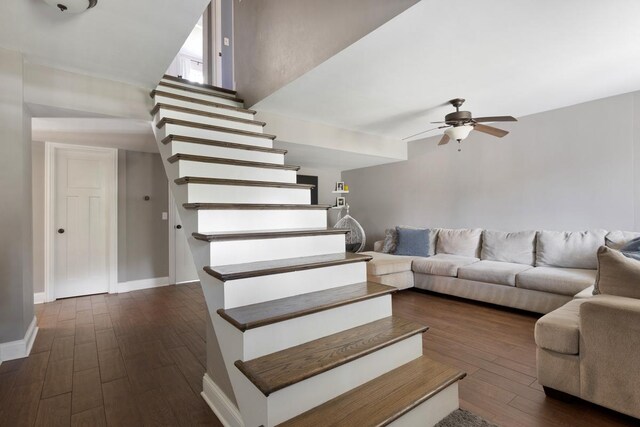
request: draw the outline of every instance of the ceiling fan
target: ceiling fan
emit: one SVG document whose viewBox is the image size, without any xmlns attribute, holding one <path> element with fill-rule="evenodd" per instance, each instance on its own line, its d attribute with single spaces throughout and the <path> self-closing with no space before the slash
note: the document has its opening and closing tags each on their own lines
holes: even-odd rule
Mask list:
<svg viewBox="0 0 640 427">
<path fill-rule="evenodd" d="M 510 122 L 518 120 L 511 116 L 497 116 L 473 118 L 471 112 L 467 111 L 460 111 L 460 108 L 466 99 L 456 98 L 449 101 L 452 106 L 457 110 L 446 115 L 444 121 L 438 122 L 430 122 L 435 124 L 440 123 L 444 123 L 444 125 L 421 132 L 405 138 L 403 140 L 411 139 L 417 136 L 434 130 L 448 128 L 437 145 L 446 145 L 452 138 L 459 143 L 467 137 L 472 130 L 477 131 L 501 138 L 510 132 L 497 128 L 481 124 L 483 122 Z"/>
</svg>

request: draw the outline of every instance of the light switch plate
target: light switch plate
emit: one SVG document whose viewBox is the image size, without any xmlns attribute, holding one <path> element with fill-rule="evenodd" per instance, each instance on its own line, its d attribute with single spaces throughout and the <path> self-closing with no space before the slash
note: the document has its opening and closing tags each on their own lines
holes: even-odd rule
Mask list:
<svg viewBox="0 0 640 427">
<path fill-rule="evenodd" d="M 166 212 L 162 212 L 162 220 L 168 220 L 168 213 Z"/>
<path fill-rule="evenodd" d="M 230 46 L 230 39 L 228 37 L 224 37 L 223 40 L 223 44 L 226 46 Z"/>
</svg>

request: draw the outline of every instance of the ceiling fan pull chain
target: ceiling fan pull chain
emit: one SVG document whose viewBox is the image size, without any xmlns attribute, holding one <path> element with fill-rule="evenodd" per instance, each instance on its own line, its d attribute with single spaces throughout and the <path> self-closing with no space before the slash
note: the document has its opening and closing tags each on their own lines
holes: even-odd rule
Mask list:
<svg viewBox="0 0 640 427">
<path fill-rule="evenodd" d="M 461 140 L 458 140 L 458 152 L 461 152 Z"/>
</svg>

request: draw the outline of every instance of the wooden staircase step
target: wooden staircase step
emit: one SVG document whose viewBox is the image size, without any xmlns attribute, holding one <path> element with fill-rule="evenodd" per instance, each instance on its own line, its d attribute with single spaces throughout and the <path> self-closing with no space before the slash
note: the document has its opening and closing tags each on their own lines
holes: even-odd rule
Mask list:
<svg viewBox="0 0 640 427">
<path fill-rule="evenodd" d="M 383 375 L 279 425 L 279 427 L 315 427 L 321 425 L 327 427 L 340 427 L 363 426 L 380 427 L 388 425 L 437 394 L 444 389 L 465 377 L 466 373 L 421 356 L 421 357 Z"/>
<path fill-rule="evenodd" d="M 243 130 L 213 125 L 190 121 L 164 117 L 155 125 L 159 128 L 161 128 L 168 124 L 196 128 L 214 131 L 258 138 L 274 140 L 277 136 L 268 134 Z"/>
<path fill-rule="evenodd" d="M 240 186 L 267 187 L 278 188 L 305 189 L 310 189 L 315 186 L 311 184 L 301 184 L 277 182 L 265 181 L 241 180 L 231 179 L 210 178 L 200 177 L 189 177 L 176 178 L 175 183 L 179 185 L 187 184 L 191 183 L 196 184 L 225 185 Z"/>
<path fill-rule="evenodd" d="M 427 327 L 398 317 L 391 316 L 373 322 L 280 351 L 248 361 L 236 361 L 235 365 L 266 397 L 272 393 L 360 358 L 427 330 Z"/>
<path fill-rule="evenodd" d="M 250 167 L 268 169 L 274 169 L 294 171 L 298 171 L 301 166 L 283 165 L 273 163 L 269 163 L 234 159 L 212 157 L 206 156 L 177 153 L 166 160 L 170 163 L 174 163 L 180 160 L 199 162 L 207 163 L 224 164 L 228 165 Z"/>
<path fill-rule="evenodd" d="M 162 140 L 162 144 L 167 144 L 173 141 L 178 141 L 182 142 L 206 145 L 214 146 L 233 149 L 239 149 L 244 150 L 266 152 L 274 154 L 286 154 L 288 150 L 282 149 L 262 147 L 244 144 L 215 140 L 203 138 L 199 138 L 187 136 L 170 134 Z"/>
<path fill-rule="evenodd" d="M 212 107 L 231 110 L 255 115 L 256 111 L 254 110 L 223 104 L 192 97 L 172 93 L 156 89 L 156 90 L 151 91 L 150 95 L 153 99 L 157 96 L 161 96 L 187 102 L 195 103 Z"/>
<path fill-rule="evenodd" d="M 364 255 L 349 253 L 338 253 L 334 254 L 321 255 L 266 261 L 207 267 L 203 268 L 206 272 L 219 280 L 224 281 L 234 280 L 269 275 L 326 267 L 368 261 L 373 258 L 368 255 Z"/>
<path fill-rule="evenodd" d="M 290 204 L 247 204 L 237 203 L 239 204 L 231 203 L 184 203 L 183 208 L 191 210 L 327 210 L 332 207 L 329 205 L 312 205 Z"/>
<path fill-rule="evenodd" d="M 350 230 L 348 229 L 322 228 L 317 229 L 291 229 L 269 230 L 230 232 L 200 233 L 196 232 L 192 233 L 193 237 L 198 240 L 210 242 L 224 241 L 241 240 L 272 239 L 292 237 L 317 236 L 324 235 L 347 234 Z"/>
<path fill-rule="evenodd" d="M 160 109 L 168 110 L 185 113 L 224 120 L 240 123 L 253 125 L 265 127 L 266 123 L 264 122 L 236 117 L 222 114 L 214 113 L 196 109 L 161 103 L 157 103 L 151 111 L 151 115 L 157 114 Z"/>
<path fill-rule="evenodd" d="M 226 93 L 231 95 L 235 95 L 238 93 L 234 90 L 228 89 L 212 85 L 201 83 L 194 82 L 183 78 L 178 77 L 165 74 L 163 77 L 163 79 L 176 81 L 177 82 L 194 86 L 194 87 L 199 88 L 208 89 Z"/>
<path fill-rule="evenodd" d="M 194 93 L 227 99 L 232 101 L 240 103 L 244 103 L 243 99 L 237 97 L 236 95 L 219 93 L 215 93 L 210 90 L 194 87 L 188 87 L 162 81 L 158 83 L 158 87 L 162 87 L 175 89 L 182 90 L 189 92 Z"/>
<path fill-rule="evenodd" d="M 275 300 L 229 309 L 220 309 L 216 312 L 239 330 L 244 331 L 296 318 L 354 303 L 396 292 L 397 288 L 372 282 L 359 283 Z"/>
</svg>

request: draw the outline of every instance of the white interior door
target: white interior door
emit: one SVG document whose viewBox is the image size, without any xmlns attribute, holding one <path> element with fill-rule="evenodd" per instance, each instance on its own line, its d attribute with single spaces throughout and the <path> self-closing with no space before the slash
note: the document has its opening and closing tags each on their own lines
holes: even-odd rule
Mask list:
<svg viewBox="0 0 640 427">
<path fill-rule="evenodd" d="M 176 283 L 194 282 L 199 280 L 197 272 L 193 258 L 191 254 L 186 235 L 182 227 L 177 210 L 174 204 L 175 214 L 175 219 L 176 223 L 174 227 L 175 257 L 175 267 Z"/>
<path fill-rule="evenodd" d="M 49 231 L 54 232 L 54 289 L 54 298 L 62 298 L 108 292 L 111 278 L 110 240 L 112 223 L 111 217 L 115 212 L 115 206 L 111 206 L 111 193 L 115 188 L 114 159 L 113 153 L 72 147 L 74 148 L 56 148 L 54 154 L 54 229 Z"/>
</svg>

